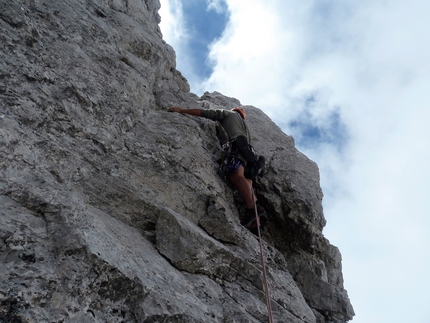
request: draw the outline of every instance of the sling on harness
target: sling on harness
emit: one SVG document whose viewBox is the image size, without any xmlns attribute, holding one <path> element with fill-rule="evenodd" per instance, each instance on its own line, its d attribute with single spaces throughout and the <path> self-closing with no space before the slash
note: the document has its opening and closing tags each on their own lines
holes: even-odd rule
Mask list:
<svg viewBox="0 0 430 323">
<path fill-rule="evenodd" d="M 262 177 L 264 174 L 265 159 L 264 156 L 257 156 L 255 152 L 253 147 L 249 144 L 247 139 L 244 135 L 239 135 L 235 140 L 234 144 L 237 148 L 238 152 L 246 158 L 247 162 L 246 171 L 251 179 L 253 179 L 256 177 Z"/>
<path fill-rule="evenodd" d="M 256 161 L 257 157 L 252 148 L 248 142 L 247 138 L 243 135 L 240 135 L 236 137 L 234 142 L 237 148 L 245 157 L 248 162 L 252 163 Z"/>
</svg>

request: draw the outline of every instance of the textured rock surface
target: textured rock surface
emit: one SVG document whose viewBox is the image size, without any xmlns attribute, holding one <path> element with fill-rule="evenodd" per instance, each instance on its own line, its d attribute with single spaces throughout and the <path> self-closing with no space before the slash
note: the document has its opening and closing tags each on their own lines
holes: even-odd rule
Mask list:
<svg viewBox="0 0 430 323">
<path fill-rule="evenodd" d="M 0 322 L 266 322 L 267 318 L 257 239 L 239 224 L 240 202 L 229 186 L 218 177 L 215 162 L 220 153 L 215 126 L 212 121 L 165 112 L 171 104 L 194 108 L 229 108 L 240 104 L 239 100 L 208 92 L 200 98 L 189 92 L 188 83 L 175 68 L 175 52 L 163 40 L 159 31 L 158 0 L 55 0 L 0 0 L 0 225 Z M 255 148 L 268 159 L 267 175 L 256 184 L 258 198 L 268 211 L 270 223 L 263 237 L 275 322 L 346 322 L 352 318 L 353 310 L 343 286 L 340 252 L 321 234 L 325 223 L 321 204 L 322 196 L 317 165 L 295 149 L 293 138 L 286 135 L 259 109 L 248 106 L 247 111 Z"/>
</svg>

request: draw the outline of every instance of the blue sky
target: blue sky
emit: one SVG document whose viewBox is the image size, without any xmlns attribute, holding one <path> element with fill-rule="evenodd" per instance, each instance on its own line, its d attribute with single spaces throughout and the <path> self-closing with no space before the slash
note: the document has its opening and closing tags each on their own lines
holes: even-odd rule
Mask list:
<svg viewBox="0 0 430 323">
<path fill-rule="evenodd" d="M 201 0 L 189 0 L 182 2 L 182 10 L 184 22 L 184 26 L 186 26 L 187 40 L 187 46 L 189 49 L 189 55 L 193 58 L 192 71 L 196 74 L 199 79 L 204 79 L 209 77 L 213 71 L 211 64 L 207 62 L 208 46 L 216 39 L 220 37 L 225 28 L 228 21 L 228 13 L 226 5 L 223 3 L 219 9 L 212 7 L 208 7 L 207 1 Z"/>
<path fill-rule="evenodd" d="M 356 313 L 353 323 L 430 323 L 428 304 L 430 285 L 430 126 L 430 44 L 428 37 L 430 30 L 430 2 L 422 0 L 401 1 L 397 0 L 306 0 L 302 1 L 282 0 L 161 0 L 161 28 L 165 39 L 177 52 L 177 67 L 189 81 L 193 92 L 200 95 L 207 91 L 218 91 L 261 109 L 288 134 L 295 136 L 298 148 L 319 164 L 324 195 L 324 212 L 328 223 L 323 233 L 342 253 L 345 285 Z"/>
</svg>

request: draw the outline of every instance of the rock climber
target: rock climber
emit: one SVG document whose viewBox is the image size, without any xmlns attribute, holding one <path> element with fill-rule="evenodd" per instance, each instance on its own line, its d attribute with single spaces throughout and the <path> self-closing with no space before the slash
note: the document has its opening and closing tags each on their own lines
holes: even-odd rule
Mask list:
<svg viewBox="0 0 430 323">
<path fill-rule="evenodd" d="M 224 109 L 211 110 L 207 109 L 185 109 L 177 107 L 171 107 L 168 111 L 206 118 L 219 122 L 228 138 L 228 142 L 232 145 L 230 155 L 235 157 L 226 160 L 228 172 L 228 177 L 231 182 L 236 188 L 243 199 L 245 204 L 245 214 L 241 221 L 243 226 L 253 231 L 257 225 L 255 208 L 257 208 L 257 213 L 261 220 L 265 215 L 265 209 L 256 203 L 256 198 L 252 189 L 253 179 L 262 169 L 264 165 L 264 157 L 257 158 L 250 145 L 251 139 L 250 132 L 245 121 L 246 115 L 243 108 L 237 107 L 230 110 Z"/>
</svg>

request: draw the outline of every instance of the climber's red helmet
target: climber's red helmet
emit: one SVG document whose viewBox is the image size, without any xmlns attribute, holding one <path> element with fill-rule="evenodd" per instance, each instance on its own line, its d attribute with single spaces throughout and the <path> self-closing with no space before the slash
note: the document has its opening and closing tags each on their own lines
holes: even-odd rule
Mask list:
<svg viewBox="0 0 430 323">
<path fill-rule="evenodd" d="M 239 113 L 244 120 L 246 117 L 245 111 L 241 108 L 240 107 L 236 107 L 231 110 L 234 111 L 235 111 Z"/>
</svg>

